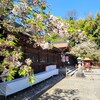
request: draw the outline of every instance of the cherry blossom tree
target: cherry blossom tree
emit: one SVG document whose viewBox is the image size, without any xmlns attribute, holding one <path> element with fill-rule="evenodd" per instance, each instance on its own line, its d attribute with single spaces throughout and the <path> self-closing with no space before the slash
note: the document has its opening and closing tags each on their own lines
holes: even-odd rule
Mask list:
<svg viewBox="0 0 100 100">
<path fill-rule="evenodd" d="M 76 55 L 77 57 L 80 56 L 84 58 L 87 57 L 91 58 L 89 59 L 100 61 L 100 50 L 96 47 L 98 47 L 96 43 L 94 41 L 88 40 L 83 42 L 79 44 L 78 44 L 73 47 L 72 48 L 70 52 L 72 54 Z"/>
<path fill-rule="evenodd" d="M 27 33 L 31 35 L 41 31 L 41 32 L 44 31 L 45 27 L 45 23 L 46 14 L 44 14 L 43 10 L 45 10 L 46 6 L 46 4 L 44 0 L 0 0 L 0 28 L 4 28 L 11 32 L 17 33 L 22 32 Z M 17 41 L 16 37 L 15 37 L 12 35 L 7 35 L 7 37 L 3 36 L 2 32 L 1 34 L 0 32 L 0 56 L 3 58 L 1 62 L 0 60 L 0 80 L 4 81 L 8 81 L 14 79 L 14 78 L 17 72 L 20 76 L 23 76 L 28 77 L 29 81 L 34 82 L 33 73 L 33 71 L 30 65 L 31 65 L 31 59 L 29 58 L 25 60 L 25 64 L 23 64 L 20 60 L 22 57 L 23 52 L 21 51 L 21 47 L 16 46 L 16 42 L 14 41 Z M 16 27 L 16 23 L 18 23 L 20 27 Z M 30 32 L 31 30 L 31 34 Z"/>
</svg>

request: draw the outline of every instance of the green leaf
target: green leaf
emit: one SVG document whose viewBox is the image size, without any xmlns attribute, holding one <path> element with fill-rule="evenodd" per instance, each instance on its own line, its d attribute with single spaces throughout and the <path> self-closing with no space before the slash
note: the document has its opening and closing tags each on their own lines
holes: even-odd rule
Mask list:
<svg viewBox="0 0 100 100">
<path fill-rule="evenodd" d="M 8 41 L 8 42 L 11 46 L 15 46 L 16 43 L 12 41 Z"/>
<path fill-rule="evenodd" d="M 33 85 L 35 81 L 35 78 L 31 76 L 28 78 L 28 81 L 32 83 Z"/>
<path fill-rule="evenodd" d="M 8 76 L 7 77 L 7 81 L 10 81 L 15 78 L 11 75 L 10 75 Z"/>
<path fill-rule="evenodd" d="M 46 9 L 46 6 L 44 5 L 42 5 L 41 9 L 44 10 Z"/>
<path fill-rule="evenodd" d="M 32 7 L 28 6 L 28 10 L 31 11 L 33 10 Z"/>
<path fill-rule="evenodd" d="M 26 75 L 27 71 L 25 70 L 20 70 L 19 73 L 19 75 L 24 76 Z"/>
<path fill-rule="evenodd" d="M 34 13 L 33 16 L 36 17 L 37 15 L 37 13 Z"/>
</svg>

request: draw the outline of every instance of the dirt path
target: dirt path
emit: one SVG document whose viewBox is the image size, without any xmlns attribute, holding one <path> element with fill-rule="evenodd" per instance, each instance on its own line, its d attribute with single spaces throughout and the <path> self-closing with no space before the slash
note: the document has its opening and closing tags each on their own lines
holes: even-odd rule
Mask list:
<svg viewBox="0 0 100 100">
<path fill-rule="evenodd" d="M 54 86 L 43 94 L 38 100 L 100 100 L 100 74 L 98 75 L 91 74 L 87 74 L 85 78 L 77 78 L 74 76 L 71 77 L 67 77 L 65 78 Z M 96 71 L 95 69 L 94 71 Z M 100 72 L 100 69 L 99 70 Z"/>
</svg>

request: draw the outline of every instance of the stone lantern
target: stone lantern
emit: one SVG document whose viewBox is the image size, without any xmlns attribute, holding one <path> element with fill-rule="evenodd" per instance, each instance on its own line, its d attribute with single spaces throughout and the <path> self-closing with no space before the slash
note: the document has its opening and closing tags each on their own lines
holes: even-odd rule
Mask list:
<svg viewBox="0 0 100 100">
<path fill-rule="evenodd" d="M 82 58 L 80 57 L 77 58 L 78 64 L 78 68 L 75 74 L 76 74 L 76 77 L 85 77 L 85 76 L 83 72 L 83 68 L 81 64 L 82 64 Z"/>
<path fill-rule="evenodd" d="M 78 65 L 82 63 L 82 58 L 80 57 L 78 57 L 77 60 L 78 61 Z"/>
</svg>

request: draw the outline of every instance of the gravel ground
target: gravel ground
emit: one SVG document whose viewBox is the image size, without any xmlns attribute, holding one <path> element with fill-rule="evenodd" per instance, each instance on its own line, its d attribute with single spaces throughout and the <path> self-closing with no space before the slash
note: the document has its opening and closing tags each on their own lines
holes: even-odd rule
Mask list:
<svg viewBox="0 0 100 100">
<path fill-rule="evenodd" d="M 54 76 L 42 82 L 35 85 L 24 90 L 14 94 L 7 97 L 6 96 L 6 100 L 37 100 L 38 96 L 39 96 L 48 89 L 59 81 L 63 79 L 64 77 L 65 76 L 60 74 L 56 76 Z"/>
<path fill-rule="evenodd" d="M 67 77 L 62 80 L 58 83 L 43 94 L 37 99 L 40 100 L 100 100 L 100 74 L 95 74 L 94 74 L 90 72 L 90 74 L 88 74 L 89 72 L 86 74 L 85 72 L 85 76 L 87 77 L 83 78 L 76 78 L 75 76 L 69 77 Z M 98 73 L 100 73 L 100 70 L 100 69 L 96 69 L 98 70 L 93 70 L 93 72 L 99 71 Z"/>
</svg>

